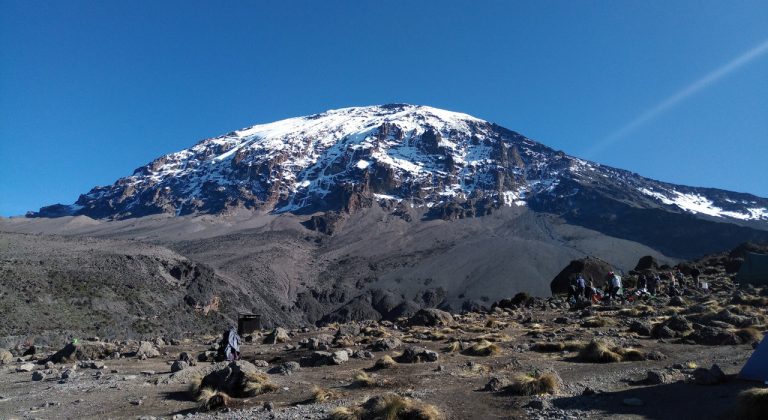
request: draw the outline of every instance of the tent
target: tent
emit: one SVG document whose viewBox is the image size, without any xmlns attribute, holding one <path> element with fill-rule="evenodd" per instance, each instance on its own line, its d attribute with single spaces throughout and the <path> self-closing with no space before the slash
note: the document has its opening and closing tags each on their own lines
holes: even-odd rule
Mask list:
<svg viewBox="0 0 768 420">
<path fill-rule="evenodd" d="M 763 339 L 743 367 L 738 376 L 743 379 L 752 380 L 763 382 L 768 382 L 768 335 L 763 338 Z"/>
<path fill-rule="evenodd" d="M 755 285 L 768 285 L 768 254 L 760 254 L 748 252 L 744 257 L 744 261 L 741 266 L 736 279 L 741 283 L 747 283 Z"/>
</svg>

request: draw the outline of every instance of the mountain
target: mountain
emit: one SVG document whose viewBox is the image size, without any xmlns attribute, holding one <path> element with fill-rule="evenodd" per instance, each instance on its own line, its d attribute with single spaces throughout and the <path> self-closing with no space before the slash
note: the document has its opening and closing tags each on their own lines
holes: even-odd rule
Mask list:
<svg viewBox="0 0 768 420">
<path fill-rule="evenodd" d="M 504 127 L 464 114 L 423 106 L 395 104 L 347 108 L 250 127 L 202 141 L 190 148 L 158 158 L 111 185 L 95 187 L 71 205 L 53 204 L 27 216 L 34 217 L 87 216 L 92 218 L 115 220 L 153 215 L 227 214 L 240 209 L 277 214 L 315 215 L 305 225 L 332 234 L 348 214 L 377 205 L 405 219 L 454 219 L 485 216 L 503 207 L 524 207 L 534 211 L 558 215 L 569 223 L 600 231 L 609 235 L 643 243 L 672 256 L 693 257 L 731 247 L 748 240 L 765 240 L 768 236 L 768 199 L 746 194 L 708 188 L 687 187 L 648 179 L 630 172 L 583 160 L 549 148 Z"/>
</svg>

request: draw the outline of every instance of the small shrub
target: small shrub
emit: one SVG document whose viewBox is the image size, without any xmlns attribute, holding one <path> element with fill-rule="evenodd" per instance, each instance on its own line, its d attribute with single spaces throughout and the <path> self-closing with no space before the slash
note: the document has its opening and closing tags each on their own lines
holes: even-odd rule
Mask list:
<svg viewBox="0 0 768 420">
<path fill-rule="evenodd" d="M 373 369 L 377 370 L 390 368 L 397 365 L 397 363 L 392 357 L 388 355 L 384 355 L 383 357 L 376 361 L 373 367 Z"/>
<path fill-rule="evenodd" d="M 317 386 L 313 386 L 312 391 L 312 401 L 316 403 L 322 402 L 337 398 L 341 395 L 337 392 Z"/>
<path fill-rule="evenodd" d="M 500 352 L 500 348 L 496 345 L 486 340 L 482 340 L 468 348 L 463 351 L 463 354 L 473 356 L 484 357 L 498 354 Z"/>
<path fill-rule="evenodd" d="M 622 360 L 622 356 L 611 350 L 605 343 L 596 341 L 593 340 L 580 351 L 578 355 L 578 359 L 584 362 L 595 363 L 608 363 L 619 362 Z"/>
<path fill-rule="evenodd" d="M 554 394 L 559 390 L 560 384 L 560 380 L 557 375 L 548 372 L 541 374 L 532 374 L 522 373 L 514 376 L 510 385 L 505 390 L 516 395 L 523 395 L 528 396 L 546 394 Z"/>
</svg>

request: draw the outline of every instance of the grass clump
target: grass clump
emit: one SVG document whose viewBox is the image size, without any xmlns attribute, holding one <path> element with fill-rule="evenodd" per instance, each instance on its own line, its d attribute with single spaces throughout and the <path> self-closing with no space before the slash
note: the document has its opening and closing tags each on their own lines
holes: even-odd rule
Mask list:
<svg viewBox="0 0 768 420">
<path fill-rule="evenodd" d="M 398 364 L 397 363 L 392 357 L 388 355 L 384 355 L 384 356 L 376 361 L 373 367 L 373 369 L 377 370 L 390 368 L 395 366 Z"/>
<path fill-rule="evenodd" d="M 338 392 L 320 387 L 316 385 L 312 387 L 312 402 L 317 403 L 323 402 L 340 397 L 340 395 Z"/>
<path fill-rule="evenodd" d="M 567 351 L 580 351 L 585 345 L 584 343 L 570 341 L 566 342 L 542 342 L 536 343 L 532 345 L 531 349 L 535 351 L 545 353 L 549 353 Z"/>
<path fill-rule="evenodd" d="M 486 340 L 482 340 L 469 347 L 462 352 L 463 354 L 471 356 L 485 357 L 495 355 L 501 352 L 499 346 Z"/>
<path fill-rule="evenodd" d="M 442 416 L 438 409 L 434 406 L 415 399 L 404 397 L 394 394 L 386 394 L 388 395 L 372 397 L 359 406 L 349 407 L 339 407 L 334 410 L 329 418 L 332 420 L 356 420 L 371 419 L 394 420 L 439 420 Z"/>
<path fill-rule="evenodd" d="M 354 374 L 353 379 L 351 385 L 352 387 L 363 388 L 373 387 L 377 385 L 375 380 L 371 376 L 366 373 L 362 371 L 359 371 Z"/>
<path fill-rule="evenodd" d="M 506 387 L 507 391 L 513 394 L 526 396 L 546 394 L 556 394 L 559 389 L 561 384 L 560 378 L 554 373 L 546 372 L 548 373 L 538 373 L 534 374 L 524 373 L 518 374 L 514 376 L 510 385 Z"/>
<path fill-rule="evenodd" d="M 261 372 L 249 372 L 244 375 L 242 382 L 242 389 L 241 394 L 246 397 L 250 397 L 274 391 L 278 389 L 277 386 L 269 381 L 269 377 L 265 374 Z"/>
<path fill-rule="evenodd" d="M 213 411 L 225 408 L 231 404 L 231 398 L 226 393 L 214 390 L 210 388 L 204 388 L 199 391 L 196 400 L 199 404 L 199 409 L 202 411 Z"/>
<path fill-rule="evenodd" d="M 449 342 L 447 346 L 443 348 L 443 352 L 450 353 L 459 352 L 461 349 L 461 343 L 458 341 Z"/>
<path fill-rule="evenodd" d="M 738 395 L 736 403 L 736 418 L 746 420 L 755 420 L 764 419 L 768 410 L 768 389 L 764 388 L 754 388 L 743 391 Z"/>
<path fill-rule="evenodd" d="M 744 342 L 749 344 L 761 341 L 763 337 L 762 333 L 753 327 L 747 327 L 739 329 L 735 332 L 738 337 Z"/>
<path fill-rule="evenodd" d="M 605 343 L 593 340 L 578 352 L 578 359 L 583 362 L 594 363 L 608 363 L 621 362 L 623 357 L 605 344 Z"/>
<path fill-rule="evenodd" d="M 607 318 L 597 316 L 591 317 L 584 320 L 580 325 L 584 328 L 597 328 L 611 326 L 612 322 L 607 319 Z"/>
</svg>

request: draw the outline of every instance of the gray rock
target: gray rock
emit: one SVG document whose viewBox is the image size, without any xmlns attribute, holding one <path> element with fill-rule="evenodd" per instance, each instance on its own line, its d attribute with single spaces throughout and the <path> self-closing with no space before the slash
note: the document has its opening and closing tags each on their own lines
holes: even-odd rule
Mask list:
<svg viewBox="0 0 768 420">
<path fill-rule="evenodd" d="M 440 356 L 436 352 L 426 349 L 413 347 L 409 347 L 404 350 L 403 354 L 397 357 L 396 360 L 399 363 L 409 363 L 432 362 L 436 362 Z"/>
<path fill-rule="evenodd" d="M 724 382 L 726 378 L 724 373 L 718 365 L 714 364 L 710 369 L 700 368 L 694 370 L 693 373 L 694 383 L 701 385 L 715 385 Z"/>
<path fill-rule="evenodd" d="M 273 344 L 284 343 L 290 341 L 290 337 L 287 330 L 280 327 L 276 327 L 271 333 L 267 335 L 263 341 L 264 344 Z"/>
<path fill-rule="evenodd" d="M 394 337 L 387 337 L 378 339 L 372 343 L 369 347 L 370 351 L 388 351 L 396 349 L 402 346 L 402 342 L 398 339 Z"/>
<path fill-rule="evenodd" d="M 25 363 L 16 368 L 16 371 L 19 372 L 30 372 L 34 370 L 35 365 L 32 363 Z"/>
<path fill-rule="evenodd" d="M 0 365 L 4 365 L 12 363 L 13 359 L 13 354 L 9 351 L 4 349 L 0 349 Z"/>
<path fill-rule="evenodd" d="M 184 361 L 178 360 L 171 365 L 171 372 L 177 372 L 185 369 L 188 367 L 188 363 Z"/>
<path fill-rule="evenodd" d="M 155 358 L 160 356 L 160 352 L 151 342 L 147 341 L 140 341 L 138 349 L 136 352 L 136 356 L 141 359 L 150 358 Z"/>
<path fill-rule="evenodd" d="M 643 336 L 651 336 L 651 327 L 650 323 L 637 320 L 633 320 L 629 326 L 629 331 L 637 334 Z"/>
<path fill-rule="evenodd" d="M 421 309 L 412 317 L 408 321 L 408 325 L 429 326 L 431 327 L 436 326 L 450 326 L 455 325 L 455 321 L 453 317 L 450 313 L 441 310 L 429 308 L 430 309 Z"/>
<path fill-rule="evenodd" d="M 38 371 L 34 371 L 32 375 L 32 380 L 35 381 L 41 381 L 45 379 L 46 377 L 46 375 L 42 372 Z"/>
</svg>

